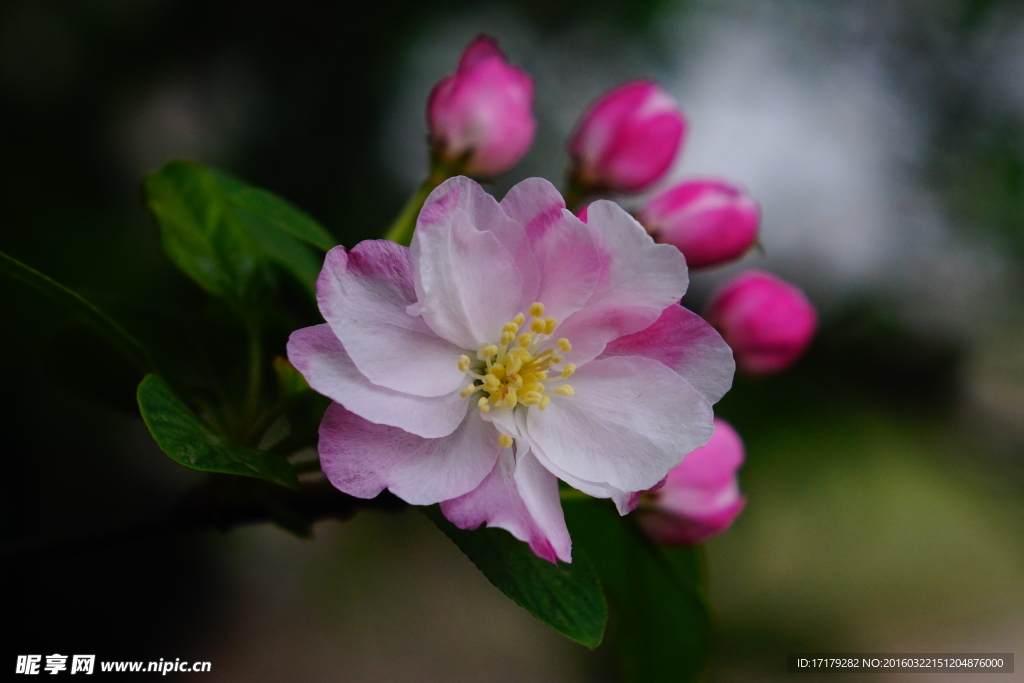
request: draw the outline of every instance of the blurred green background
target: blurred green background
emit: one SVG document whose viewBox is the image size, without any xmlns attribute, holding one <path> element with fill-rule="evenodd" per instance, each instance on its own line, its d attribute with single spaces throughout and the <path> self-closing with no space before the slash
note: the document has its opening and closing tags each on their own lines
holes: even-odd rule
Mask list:
<svg viewBox="0 0 1024 683">
<path fill-rule="evenodd" d="M 740 477 L 749 506 L 731 531 L 707 545 L 717 620 L 710 681 L 780 681 L 788 651 L 1024 652 L 1024 323 L 1020 264 L 1024 258 L 1024 5 L 1004 0 L 700 2 L 600 0 L 343 4 L 148 0 L 4 0 L 0 13 L 0 249 L 82 292 L 151 343 L 155 321 L 180 327 L 179 350 L 208 334 L 203 294 L 168 264 L 139 196 L 140 175 L 180 156 L 220 167 L 289 199 L 319 219 L 347 246 L 380 234 L 426 169 L 423 106 L 431 84 L 452 70 L 463 45 L 481 30 L 492 34 L 537 81 L 538 141 L 525 161 L 491 188 L 498 195 L 524 176 L 563 177 L 565 135 L 590 98 L 630 77 L 655 76 L 677 97 L 692 124 L 676 177 L 721 174 L 748 186 L 764 207 L 764 250 L 721 272 L 696 275 L 685 303 L 699 311 L 720 279 L 748 266 L 773 270 L 804 287 L 820 309 L 823 328 L 808 355 L 789 373 L 761 381 L 740 380 L 717 409 L 745 438 L 749 457 Z M 211 660 L 210 681 L 615 681 L 608 649 L 590 653 L 556 635 L 505 598 L 424 517 L 407 513 L 363 513 L 347 523 L 321 523 L 312 542 L 269 527 L 146 540 L 4 569 L 0 612 L 13 627 L 7 654 L 95 653 L 101 658 Z M 35 543 L 129 524 L 174 501 L 201 479 L 162 456 L 132 408 L 133 388 L 105 350 L 46 301 L 8 281 L 0 281 L 2 374 L 0 528 L 5 544 Z M 285 297 L 296 321 L 312 324 L 317 312 Z"/>
</svg>

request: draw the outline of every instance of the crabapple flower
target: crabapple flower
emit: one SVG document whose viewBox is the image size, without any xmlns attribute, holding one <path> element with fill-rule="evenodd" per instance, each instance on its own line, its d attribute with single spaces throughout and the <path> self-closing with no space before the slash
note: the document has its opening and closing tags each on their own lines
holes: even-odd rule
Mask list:
<svg viewBox="0 0 1024 683">
<path fill-rule="evenodd" d="M 562 196 L 545 179 L 531 178 L 512 188 L 500 204 L 471 179 L 457 176 L 438 186 L 425 201 L 410 248 L 387 241 L 364 241 L 349 251 L 337 246 L 328 253 L 317 286 L 319 307 L 327 323 L 295 331 L 288 342 L 288 357 L 313 388 L 333 400 L 320 426 L 320 464 L 334 486 L 351 495 L 370 499 L 385 489 L 415 506 L 439 503 L 445 516 L 462 529 L 486 525 L 505 528 L 545 559 L 570 561 L 571 545 L 559 500 L 558 479 L 594 496 L 614 499 L 623 514 L 637 505 L 635 492 L 650 489 L 691 451 L 707 442 L 713 430 L 711 406 L 730 388 L 734 367 L 730 349 L 707 322 L 678 303 L 688 283 L 684 257 L 673 246 L 657 245 L 627 213 L 607 200 L 591 203 L 587 225 L 566 210 Z"/>
<path fill-rule="evenodd" d="M 429 96 L 427 108 L 428 123 L 434 153 L 441 161 L 463 173 L 474 176 L 488 176 L 500 173 L 512 167 L 523 157 L 534 139 L 536 124 L 532 111 L 534 88 L 531 78 L 524 72 L 508 63 L 492 37 L 480 36 L 467 46 L 460 60 L 457 71 L 438 82 Z"/>
<path fill-rule="evenodd" d="M 760 271 L 748 271 L 739 275 L 715 294 L 704 317 L 719 331 L 734 351 L 739 368 L 752 375 L 762 375 L 776 373 L 790 366 L 806 350 L 816 330 L 817 320 L 815 309 L 800 289 L 768 273 Z"/>
<path fill-rule="evenodd" d="M 652 199 L 641 212 L 638 219 L 658 242 L 670 244 L 682 251 L 690 268 L 700 268 L 718 265 L 737 259 L 750 249 L 757 239 L 760 213 L 757 203 L 741 190 L 727 183 L 714 180 L 702 180 L 681 183 Z"/>
<path fill-rule="evenodd" d="M 656 541 L 669 545 L 694 545 L 725 531 L 733 522 L 745 506 L 745 500 L 739 493 L 736 472 L 744 460 L 744 449 L 740 437 L 730 425 L 723 420 L 714 419 L 715 431 L 709 442 L 686 456 L 682 463 L 671 470 L 661 488 L 643 494 L 641 505 L 636 514 L 641 527 Z"/>
<path fill-rule="evenodd" d="M 582 118 L 570 139 L 568 149 L 575 165 L 573 175 L 575 182 L 593 191 L 639 192 L 660 179 L 671 166 L 682 144 L 687 125 L 674 100 L 653 81 L 639 80 L 624 84 L 608 92 L 595 102 Z"/>
</svg>

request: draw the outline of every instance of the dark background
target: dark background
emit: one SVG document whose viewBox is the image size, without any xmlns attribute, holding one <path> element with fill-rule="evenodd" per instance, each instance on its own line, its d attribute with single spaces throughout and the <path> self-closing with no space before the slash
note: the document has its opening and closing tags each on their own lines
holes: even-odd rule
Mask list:
<svg viewBox="0 0 1024 683">
<path fill-rule="evenodd" d="M 980 250 L 982 264 L 1001 263 L 980 298 L 996 311 L 984 320 L 939 326 L 919 325 L 900 302 L 900 286 L 829 286 L 826 265 L 799 251 L 747 266 L 777 267 L 822 303 L 822 331 L 806 358 L 789 373 L 763 382 L 743 379 L 717 409 L 743 433 L 749 452 L 742 482 L 750 504 L 733 531 L 708 546 L 719 616 L 712 680 L 782 679 L 786 651 L 1010 651 L 1024 642 L 1021 437 L 1024 403 L 1019 264 L 1024 254 L 1024 115 L 986 93 L 985 46 L 1021 22 L 1016 2 L 843 2 L 826 11 L 801 2 L 760 3 L 754 11 L 723 3 L 535 1 L 523 3 L 311 3 L 32 0 L 0 2 L 0 249 L 86 295 L 148 342 L 188 349 L 191 336 L 210 334 L 205 299 L 164 257 L 139 193 L 140 175 L 182 155 L 219 167 L 284 196 L 323 222 L 345 246 L 379 234 L 401 207 L 415 173 L 387 155 L 399 95 L 425 87 L 409 73 L 448 73 L 462 44 L 481 29 L 497 34 L 518 64 L 545 58 L 515 51 L 521 33 L 546 46 L 606 43 L 604 61 L 579 65 L 594 71 L 581 103 L 644 62 L 671 72 L 666 25 L 726 18 L 740 25 L 792 24 L 804 32 L 803 59 L 812 62 L 837 39 L 873 55 L 888 84 L 927 116 L 924 144 L 899 172 L 929 192 L 951 242 Z M 4 667 L 19 654 L 97 654 L 100 659 L 209 659 L 216 680 L 613 680 L 607 651 L 589 654 L 548 631 L 490 587 L 445 539 L 414 513 L 365 513 L 346 524 L 322 523 L 314 541 L 299 541 L 272 527 L 153 538 L 4 566 L 1 611 L 8 625 Z M 163 457 L 133 410 L 132 380 L 103 347 L 39 296 L 5 279 L 0 282 L 2 382 L 0 412 L 0 532 L 10 547 L 27 548 L 130 525 L 172 503 L 201 479 Z M 540 92 L 542 133 L 525 170 L 561 168 L 560 136 L 580 109 L 553 116 L 558 100 Z M 688 303 L 699 310 L 714 280 L 697 278 Z M 295 302 L 294 318 L 312 324 L 317 313 Z M 772 217 L 766 196 L 766 243 L 771 253 Z M 496 185 L 503 188 L 527 173 L 517 168 Z M 624 71 L 606 68 L 621 50 Z M 429 47 L 443 42 L 446 62 Z"/>
</svg>

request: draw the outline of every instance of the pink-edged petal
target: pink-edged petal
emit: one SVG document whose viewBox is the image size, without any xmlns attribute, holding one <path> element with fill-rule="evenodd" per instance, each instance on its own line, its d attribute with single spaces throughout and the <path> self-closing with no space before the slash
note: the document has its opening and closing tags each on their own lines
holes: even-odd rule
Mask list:
<svg viewBox="0 0 1024 683">
<path fill-rule="evenodd" d="M 666 484 L 660 491 L 662 496 L 671 496 L 672 492 L 688 490 L 702 490 L 719 491 L 737 484 L 737 471 L 745 459 L 745 450 L 741 437 L 731 425 L 724 420 L 716 418 L 714 422 L 715 428 L 714 434 L 706 445 L 689 454 L 682 463 L 671 471 L 666 479 Z M 698 512 L 695 508 L 689 512 Z"/>
<path fill-rule="evenodd" d="M 576 393 L 572 396 L 555 396 L 545 411 L 530 410 L 524 421 L 526 434 L 542 461 L 575 478 L 627 492 L 641 491 L 653 487 L 692 450 L 707 443 L 713 432 L 713 415 L 710 403 L 684 379 L 661 363 L 647 358 L 627 356 L 596 360 L 580 368 L 570 380 Z"/>
<path fill-rule="evenodd" d="M 570 362 L 580 365 L 598 356 L 610 341 L 644 329 L 653 324 L 667 307 L 679 301 L 687 289 L 688 279 L 685 258 L 677 249 L 669 245 L 656 244 L 640 224 L 614 203 L 600 199 L 588 206 L 587 225 L 598 246 L 602 262 L 600 278 L 591 297 L 583 308 L 560 325 L 558 335 L 568 338 L 574 349 L 567 357 Z"/>
<path fill-rule="evenodd" d="M 735 370 L 735 364 L 732 351 L 715 329 L 701 317 L 678 304 L 674 304 L 664 310 L 656 322 L 644 330 L 614 340 L 608 344 L 600 358 L 619 356 L 640 356 L 657 360 L 680 374 L 712 404 L 716 403 L 731 387 Z"/>
<path fill-rule="evenodd" d="M 456 73 L 439 82 L 429 97 L 427 111 L 432 146 L 443 161 L 472 175 L 493 175 L 509 169 L 526 153 L 535 135 L 536 121 L 532 113 L 534 90 L 532 79 L 523 71 L 509 64 L 493 39 L 482 35 L 466 47 Z"/>
<path fill-rule="evenodd" d="M 588 481 L 575 476 L 562 470 L 545 458 L 541 452 L 535 448 L 533 452 L 537 459 L 548 471 L 574 488 L 590 496 L 598 498 L 609 498 L 614 502 L 620 515 L 624 516 L 637 508 L 641 500 L 642 491 L 631 492 L 623 491 L 612 486 Z"/>
<path fill-rule="evenodd" d="M 638 520 L 647 533 L 659 542 L 669 545 L 693 545 L 703 542 L 727 529 L 744 509 L 746 502 L 742 497 L 713 513 L 701 516 L 685 516 L 674 514 L 662 510 L 640 511 Z"/>
<path fill-rule="evenodd" d="M 396 427 L 425 438 L 436 438 L 449 435 L 459 426 L 466 414 L 468 399 L 459 396 L 459 391 L 440 397 L 421 397 L 392 390 L 374 384 L 361 374 L 327 323 L 297 330 L 292 333 L 287 344 L 288 359 L 299 371 L 314 390 L 343 405 L 351 411 L 372 422 Z"/>
<path fill-rule="evenodd" d="M 467 45 L 459 61 L 458 68 L 460 72 L 465 72 L 488 60 L 497 59 L 504 61 L 505 57 L 496 40 L 492 37 L 485 35 L 479 35 Z"/>
<path fill-rule="evenodd" d="M 519 183 L 510 190 L 501 202 L 501 206 L 509 216 L 523 225 L 539 269 L 539 287 L 536 300 L 545 304 L 546 314 L 561 321 L 584 306 L 592 294 L 600 275 L 600 257 L 594 240 L 585 224 L 566 209 L 563 197 L 550 182 L 542 178 L 529 178 Z"/>
<path fill-rule="evenodd" d="M 373 423 L 358 416 L 334 402 L 326 412 L 320 427 L 318 448 L 322 469 L 334 486 L 345 493 L 361 498 L 373 498 L 386 488 L 412 505 L 428 505 L 465 494 L 478 486 L 493 468 L 501 449 L 494 428 L 480 420 L 477 411 L 469 410 L 456 430 L 443 438 L 426 439 L 390 426 Z"/>
<path fill-rule="evenodd" d="M 737 482 L 737 470 L 744 460 L 744 447 L 739 434 L 726 422 L 716 418 L 714 434 L 708 444 L 687 455 L 683 462 L 669 473 L 663 487 L 645 497 L 648 502 L 640 509 L 639 521 L 653 538 L 663 543 L 684 544 L 700 542 L 725 530 L 745 506 Z"/>
<path fill-rule="evenodd" d="M 360 243 L 348 253 L 340 245 L 328 252 L 317 285 L 317 296 L 321 312 L 359 371 L 375 384 L 400 392 L 422 396 L 443 396 L 465 385 L 465 373 L 458 370 L 458 360 L 463 351 L 435 334 L 420 317 L 409 315 L 405 309 L 416 300 L 407 248 L 387 240 L 368 240 Z"/>
<path fill-rule="evenodd" d="M 676 246 L 686 257 L 689 267 L 693 269 L 719 265 L 742 257 L 756 243 L 760 217 L 759 205 L 740 188 L 724 181 L 708 179 L 684 182 L 673 187 L 651 200 L 639 214 L 638 219 L 658 241 Z"/>
<path fill-rule="evenodd" d="M 662 509 L 682 516 L 693 517 L 712 517 L 724 509 L 731 509 L 742 497 L 735 476 L 731 480 L 720 486 L 712 488 L 690 487 L 667 487 L 658 492 L 657 505 Z"/>
<path fill-rule="evenodd" d="M 430 194 L 420 214 L 410 249 L 413 280 L 418 301 L 409 308 L 410 313 L 421 316 L 435 333 L 463 349 L 474 350 L 499 338 L 502 326 L 535 299 L 537 288 L 537 270 L 525 233 L 518 223 L 507 216 L 495 200 L 476 183 L 466 177 L 456 177 L 444 182 Z"/>
<path fill-rule="evenodd" d="M 558 467 L 559 466 L 547 459 L 539 448 L 534 443 L 531 450 L 544 467 L 558 478 L 580 491 L 595 498 L 609 498 L 614 502 L 619 513 L 624 516 L 637 508 L 645 491 L 623 491 L 611 485 L 584 480 Z M 528 411 L 522 409 L 515 411 L 504 408 L 492 409 L 483 419 L 493 422 L 500 432 L 529 443 L 530 439 L 526 423 Z M 666 477 L 648 490 L 656 490 L 665 484 Z"/>
<path fill-rule="evenodd" d="M 557 479 L 539 463 L 528 449 L 518 450 L 524 442 L 516 441 L 517 453 L 510 449 L 504 449 L 490 473 L 476 489 L 458 498 L 441 503 L 441 510 L 452 523 L 463 529 L 474 529 L 484 523 L 488 526 L 506 529 L 517 538 L 527 543 L 536 555 L 553 563 L 558 559 L 571 562 L 571 543 L 560 502 Z"/>
</svg>

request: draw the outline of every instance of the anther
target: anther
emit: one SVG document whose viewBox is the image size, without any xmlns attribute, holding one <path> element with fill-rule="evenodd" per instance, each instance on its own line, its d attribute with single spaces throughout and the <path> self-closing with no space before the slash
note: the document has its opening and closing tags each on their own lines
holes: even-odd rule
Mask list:
<svg viewBox="0 0 1024 683">
<path fill-rule="evenodd" d="M 514 333 L 518 332 L 519 324 L 514 321 L 505 324 L 502 329 L 503 332 L 510 332 Z"/>
<path fill-rule="evenodd" d="M 519 335 L 518 342 L 521 347 L 526 347 L 530 346 L 533 342 L 533 335 L 529 333 L 524 333 Z"/>
<path fill-rule="evenodd" d="M 536 318 L 539 318 L 543 316 L 545 311 L 545 305 L 539 302 L 535 302 L 530 306 L 529 311 L 530 315 Z"/>
<path fill-rule="evenodd" d="M 501 345 L 506 345 L 512 342 L 515 338 L 515 332 L 506 331 L 501 334 L 500 341 Z"/>
<path fill-rule="evenodd" d="M 460 371 L 464 372 L 468 372 L 470 362 L 470 358 L 466 355 L 460 355 L 458 362 L 458 367 Z"/>
<path fill-rule="evenodd" d="M 546 395 L 542 397 L 542 398 L 538 408 L 542 411 L 550 405 L 551 401 L 551 397 Z"/>
<path fill-rule="evenodd" d="M 531 323 L 530 328 L 532 332 L 539 335 L 541 334 L 545 334 L 546 330 L 546 324 L 544 320 L 538 319 L 534 319 Z"/>
<path fill-rule="evenodd" d="M 497 346 L 492 344 L 487 346 L 482 349 L 481 354 L 485 359 L 497 355 L 498 351 Z"/>
<path fill-rule="evenodd" d="M 470 384 L 460 392 L 460 397 L 466 397 L 475 392 L 479 388 L 474 384 Z"/>
<path fill-rule="evenodd" d="M 572 345 L 565 337 L 558 339 L 557 344 L 558 348 L 562 351 L 566 353 L 572 350 Z"/>
<path fill-rule="evenodd" d="M 574 390 L 572 386 L 567 384 L 565 384 L 558 387 L 554 390 L 555 393 L 560 395 L 571 396 L 575 394 Z"/>
<path fill-rule="evenodd" d="M 541 393 L 534 391 L 528 391 L 523 395 L 522 400 L 522 404 L 532 406 L 537 405 L 541 402 L 543 397 Z"/>
<path fill-rule="evenodd" d="M 544 385 L 538 382 L 532 382 L 526 386 L 524 395 L 524 397 L 526 393 L 536 393 L 539 395 L 543 393 L 545 389 Z"/>
<path fill-rule="evenodd" d="M 570 377 L 575 371 L 577 366 L 574 364 L 566 364 L 563 369 L 560 377 L 564 379 Z"/>
<path fill-rule="evenodd" d="M 508 448 L 512 446 L 513 442 L 513 438 L 505 434 L 499 434 L 498 439 L 498 443 L 500 447 L 504 448 Z"/>
<path fill-rule="evenodd" d="M 478 401 L 477 405 L 481 412 L 486 413 L 490 411 L 490 405 L 487 397 L 481 397 Z"/>
<path fill-rule="evenodd" d="M 525 318 L 524 314 L 520 312 L 519 314 L 518 314 L 514 317 L 512 322 L 516 323 L 516 325 L 522 325 L 525 320 Z"/>
<path fill-rule="evenodd" d="M 557 326 L 557 321 L 552 317 L 548 317 L 544 319 L 545 325 L 545 334 L 550 335 L 554 332 Z"/>
</svg>

